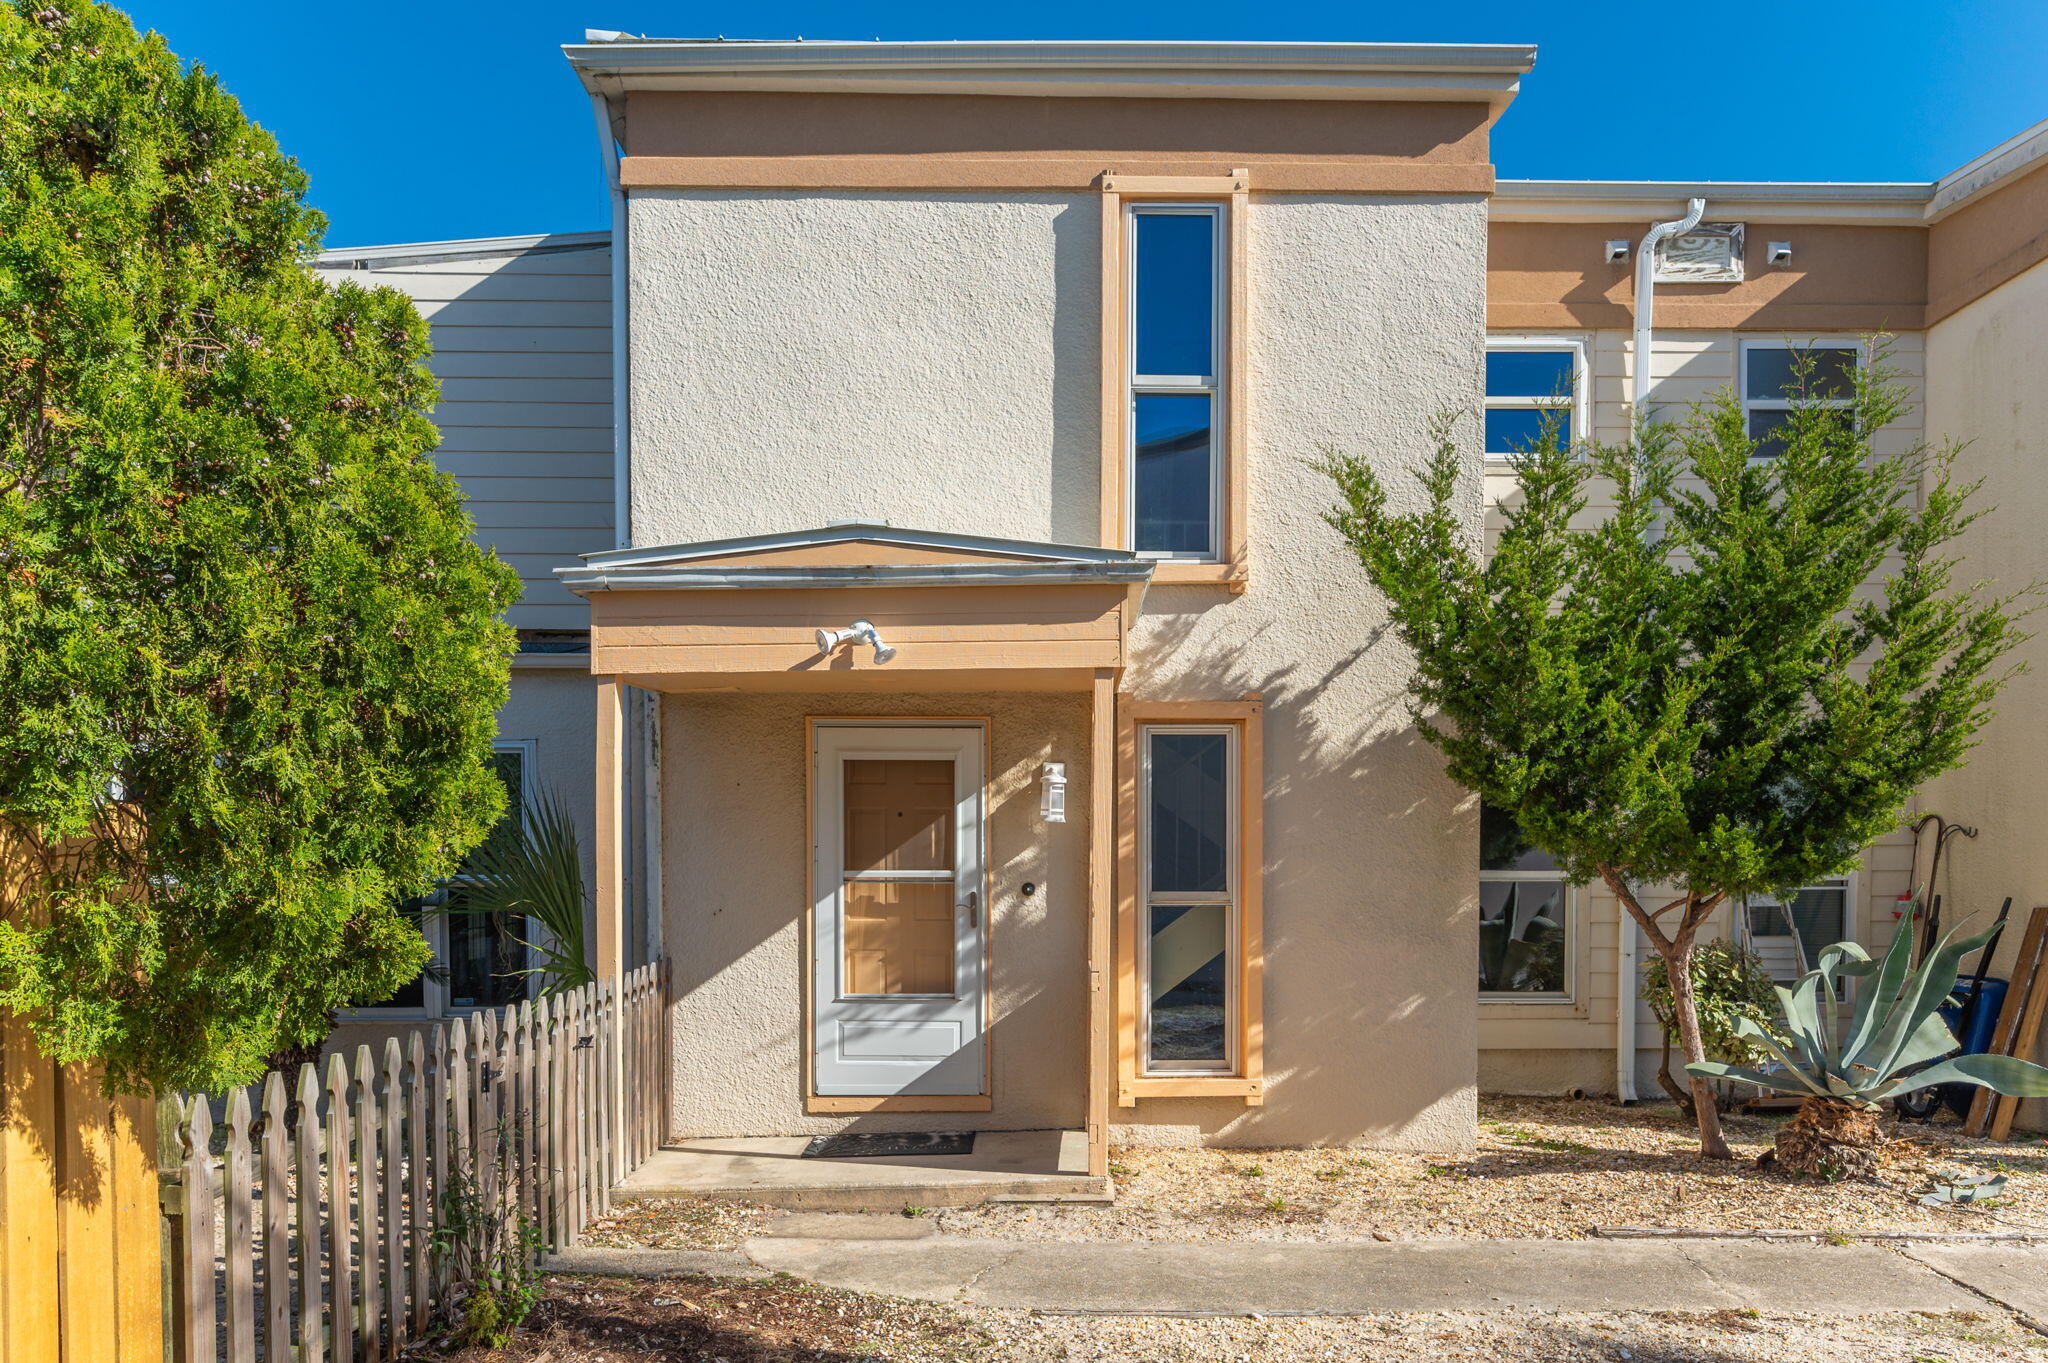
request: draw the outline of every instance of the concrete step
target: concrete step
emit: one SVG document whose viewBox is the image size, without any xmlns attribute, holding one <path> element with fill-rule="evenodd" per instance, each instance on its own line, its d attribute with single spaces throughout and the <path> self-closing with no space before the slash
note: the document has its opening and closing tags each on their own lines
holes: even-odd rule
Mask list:
<svg viewBox="0 0 2048 1363">
<path fill-rule="evenodd" d="M 974 1153 L 965 1156 L 834 1159 L 803 1159 L 804 1137 L 710 1138 L 677 1143 L 658 1152 L 613 1191 L 615 1202 L 652 1198 L 703 1198 L 750 1202 L 783 1209 L 821 1212 L 900 1213 L 906 1208 L 958 1207 L 1008 1200 L 1101 1202 L 1113 1196 L 1108 1178 L 1087 1176 L 1085 1140 L 1076 1132 L 978 1132 Z"/>
</svg>

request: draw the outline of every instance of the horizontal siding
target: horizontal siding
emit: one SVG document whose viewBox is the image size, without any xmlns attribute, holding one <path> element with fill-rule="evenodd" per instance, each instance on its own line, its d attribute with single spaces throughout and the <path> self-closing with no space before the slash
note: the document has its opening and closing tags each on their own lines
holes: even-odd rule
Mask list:
<svg viewBox="0 0 2048 1363">
<path fill-rule="evenodd" d="M 378 269 L 323 272 L 324 277 L 391 286 L 410 295 L 430 327 L 442 398 L 432 414 L 443 435 L 436 461 L 462 484 L 480 541 L 494 548 L 520 575 L 525 593 L 510 617 L 520 628 L 587 628 L 588 607 L 558 584 L 553 569 L 576 562 L 579 554 L 613 548 L 610 265 L 607 249 L 464 260 L 424 261 Z"/>
<path fill-rule="evenodd" d="M 1480 1050 L 1612 1049 L 1621 984 L 1617 938 L 1622 907 L 1605 885 L 1582 887 L 1576 897 L 1580 979 L 1575 1017 L 1546 1016 L 1533 1009 L 1482 1005 L 1479 1024 Z M 1659 402 L 1670 409 L 1708 400 L 1735 383 L 1739 339 L 1763 339 L 1768 333 L 1690 332 L 1658 334 L 1651 357 Z M 1586 345 L 1590 377 L 1589 433 L 1598 442 L 1620 445 L 1629 437 L 1635 368 L 1629 331 L 1609 329 L 1573 334 Z M 1911 840 L 1903 828 L 1876 842 L 1866 853 L 1853 885 L 1852 932 L 1873 952 L 1888 943 L 1895 923 L 1892 912 L 1897 896 L 1910 890 Z M 1909 390 L 1910 405 L 1900 419 L 1880 432 L 1873 444 L 1880 455 L 1906 452 L 1924 437 L 1924 349 L 1921 333 L 1894 336 L 1889 361 Z M 1515 477 L 1498 466 L 1489 466 L 1485 479 L 1488 544 L 1495 542 L 1503 524 L 1502 510 L 1518 495 Z M 1653 1056 L 1661 1040 L 1655 1021 L 1637 998 L 1640 976 L 1626 988 L 1641 1050 Z M 1592 527 L 1613 507 L 1613 487 L 1597 481 L 1587 487 L 1588 505 L 1577 524 Z M 1734 914 L 1724 907 L 1712 919 L 1701 940 L 1732 936 Z M 1654 948 L 1642 944 L 1642 963 L 1654 959 Z"/>
</svg>

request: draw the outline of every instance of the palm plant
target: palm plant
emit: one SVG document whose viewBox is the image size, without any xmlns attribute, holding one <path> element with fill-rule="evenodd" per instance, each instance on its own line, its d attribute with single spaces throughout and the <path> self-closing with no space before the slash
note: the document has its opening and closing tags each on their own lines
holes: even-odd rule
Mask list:
<svg viewBox="0 0 2048 1363">
<path fill-rule="evenodd" d="M 494 917 L 500 923 L 522 916 L 528 928 L 521 940 L 528 964 L 512 974 L 544 976 L 542 995 L 577 988 L 595 978 L 589 957 L 585 915 L 587 902 L 580 843 L 573 821 L 559 797 L 549 791 L 519 818 L 509 820 L 465 863 L 462 888 L 440 912 Z"/>
<path fill-rule="evenodd" d="M 1997 928 L 1966 937 L 1946 933 L 1916 968 L 1911 963 L 1911 918 L 1903 918 L 1882 961 L 1875 961 L 1855 942 L 1839 942 L 1820 951 L 1815 968 L 1777 992 L 1791 1044 L 1786 1046 L 1752 1018 L 1738 1018 L 1735 1030 L 1778 1061 L 1776 1068 L 1764 1069 L 1707 1061 L 1686 1066 L 1693 1076 L 1739 1080 L 1805 1098 L 1795 1118 L 1778 1132 L 1772 1159 L 1783 1170 L 1831 1177 L 1868 1176 L 1874 1172 L 1881 1104 L 1902 1090 L 1949 1082 L 1977 1084 L 2005 1096 L 2048 1097 L 2048 1069 L 2018 1058 L 1983 1054 L 1953 1055 L 1958 1043 L 1938 1010 L 1954 989 L 1962 959 L 1991 940 Z M 1833 1026 L 1851 979 L 1859 981 L 1846 1029 Z"/>
</svg>

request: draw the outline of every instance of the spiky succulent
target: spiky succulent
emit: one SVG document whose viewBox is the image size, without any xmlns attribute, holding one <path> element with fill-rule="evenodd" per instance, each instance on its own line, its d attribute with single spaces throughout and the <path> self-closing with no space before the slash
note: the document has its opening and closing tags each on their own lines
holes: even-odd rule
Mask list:
<svg viewBox="0 0 2048 1363">
<path fill-rule="evenodd" d="M 1779 1060 L 1780 1068 L 1763 1070 L 1712 1062 L 1688 1064 L 1690 1074 L 1743 1081 L 1788 1094 L 1825 1098 L 1856 1107 L 1875 1106 L 1903 1090 L 1953 1082 L 1972 1083 L 2012 1097 L 2048 1097 L 2048 1068 L 2013 1057 L 1979 1054 L 1951 1056 L 1958 1043 L 1938 1010 L 1953 990 L 1963 958 L 1991 941 L 1996 928 L 1966 937 L 1947 933 L 1915 968 L 1910 962 L 1911 918 L 1902 919 L 1884 958 L 1875 961 L 1855 942 L 1839 942 L 1821 950 L 1816 965 L 1789 988 L 1777 987 L 1790 1049 L 1750 1018 L 1738 1019 L 1736 1031 Z M 1849 979 L 1858 981 L 1848 1025 L 1838 1037 L 1835 1024 Z"/>
</svg>

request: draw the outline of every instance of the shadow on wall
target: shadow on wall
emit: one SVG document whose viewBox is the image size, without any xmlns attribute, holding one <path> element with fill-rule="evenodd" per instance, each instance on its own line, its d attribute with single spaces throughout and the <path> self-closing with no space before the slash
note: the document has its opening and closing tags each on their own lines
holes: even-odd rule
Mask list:
<svg viewBox="0 0 2048 1363">
<path fill-rule="evenodd" d="M 1263 629 L 1226 646 L 1182 647 L 1209 611 L 1230 609 L 1230 600 L 1197 591 L 1154 588 L 1147 606 L 1165 617 L 1146 651 L 1182 664 L 1165 698 L 1232 698 L 1254 691 L 1265 698 L 1264 1038 L 1267 1096 L 1262 1108 L 1222 1099 L 1152 1099 L 1110 1114 L 1129 1140 L 1226 1145 L 1394 1144 L 1422 1148 L 1469 1147 L 1476 1115 L 1477 1003 L 1469 978 L 1477 950 L 1477 804 L 1443 774 L 1441 759 L 1419 734 L 1402 696 L 1353 678 L 1384 650 L 1403 647 L 1387 627 L 1373 629 L 1331 663 L 1256 666 L 1250 659 L 1281 650 L 1259 642 Z M 1402 885 L 1443 887 L 1420 904 L 1399 899 Z"/>
</svg>

